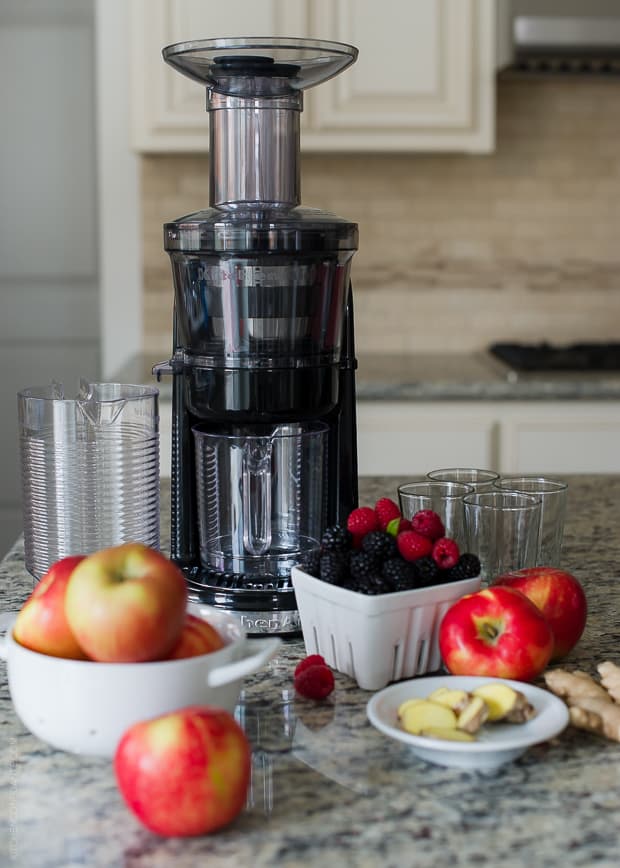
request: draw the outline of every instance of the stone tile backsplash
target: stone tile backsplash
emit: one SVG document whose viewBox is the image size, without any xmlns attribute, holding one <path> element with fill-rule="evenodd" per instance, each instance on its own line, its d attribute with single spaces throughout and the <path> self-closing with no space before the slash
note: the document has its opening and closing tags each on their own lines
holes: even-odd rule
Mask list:
<svg viewBox="0 0 620 868">
<path fill-rule="evenodd" d="M 359 222 L 360 248 L 353 261 L 357 346 L 366 352 L 478 350 L 497 339 L 559 342 L 620 338 L 620 79 L 506 79 L 498 81 L 498 136 L 496 152 L 492 155 L 346 154 L 330 155 L 304 154 L 302 161 L 302 201 Z M 165 357 L 171 346 L 172 293 L 169 260 L 162 248 L 162 223 L 208 205 L 208 158 L 203 155 L 151 155 L 141 157 L 144 255 L 144 350 Z"/>
</svg>

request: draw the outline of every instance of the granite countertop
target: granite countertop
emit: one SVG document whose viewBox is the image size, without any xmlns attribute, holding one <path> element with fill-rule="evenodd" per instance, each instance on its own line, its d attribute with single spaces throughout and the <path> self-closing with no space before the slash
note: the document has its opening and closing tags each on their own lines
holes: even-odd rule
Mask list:
<svg viewBox="0 0 620 868">
<path fill-rule="evenodd" d="M 265 669 L 245 682 L 239 712 L 254 747 L 252 781 L 247 807 L 231 826 L 211 836 L 192 839 L 161 839 L 142 829 L 125 808 L 117 792 L 110 762 L 57 752 L 29 734 L 16 717 L 9 698 L 4 664 L 0 664 L 0 751 L 0 864 L 34 868 L 78 866 L 206 866 L 217 868 L 317 866 L 375 868 L 470 866 L 617 866 L 620 836 L 620 744 L 570 729 L 551 742 L 533 747 L 515 762 L 492 773 L 474 773 L 428 765 L 412 755 L 406 747 L 383 736 L 367 722 L 365 708 L 370 695 L 345 676 L 336 673 L 336 690 L 324 704 L 296 698 L 291 684 L 294 666 L 304 653 L 302 641 L 289 639 Z M 589 600 L 589 618 L 583 638 L 564 665 L 593 672 L 596 662 L 620 659 L 620 476 L 570 477 L 564 565 L 582 580 Z M 24 570 L 22 541 L 18 541 L 0 566 L 2 610 L 19 608 L 34 584 Z M 396 479 L 361 479 L 361 503 L 372 503 L 378 496 L 395 493 Z"/>
<path fill-rule="evenodd" d="M 358 400 L 387 401 L 504 400 L 606 400 L 620 398 L 620 373 L 611 372 L 526 374 L 518 375 L 488 353 L 482 351 L 469 353 L 358 354 L 356 388 Z M 133 356 L 112 378 L 125 383 L 155 383 L 152 368 L 155 363 L 162 360 L 146 355 Z M 163 376 L 159 384 L 162 400 L 169 400 L 171 395 L 171 377 Z"/>
</svg>

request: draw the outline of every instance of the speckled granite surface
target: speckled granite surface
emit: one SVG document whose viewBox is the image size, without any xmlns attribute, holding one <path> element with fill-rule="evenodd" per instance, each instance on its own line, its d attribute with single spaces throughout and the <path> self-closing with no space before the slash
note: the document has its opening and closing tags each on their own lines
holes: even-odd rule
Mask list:
<svg viewBox="0 0 620 868">
<path fill-rule="evenodd" d="M 559 373 L 517 375 L 487 353 L 405 354 L 364 354 L 359 352 L 356 382 L 358 400 L 388 401 L 499 400 L 606 400 L 620 397 L 620 374 L 599 372 L 579 374 Z M 154 382 L 151 370 L 155 360 L 145 356 L 136 356 L 114 376 L 121 382 Z M 164 376 L 159 385 L 162 399 L 169 399 L 171 394 L 171 377 Z"/>
<path fill-rule="evenodd" d="M 159 838 L 142 829 L 124 807 L 116 790 L 110 763 L 57 752 L 27 733 L 14 714 L 8 694 L 4 664 L 0 662 L 0 864 L 41 868 L 76 866 L 209 866 L 213 868 L 265 868 L 303 866 L 380 868 L 467 866 L 617 866 L 620 852 L 620 745 L 569 729 L 553 742 L 534 747 L 514 763 L 491 774 L 470 773 L 428 765 L 371 728 L 364 709 L 369 696 L 345 676 L 336 675 L 336 691 L 324 705 L 296 699 L 291 688 L 293 667 L 303 654 L 303 643 L 289 640 L 262 673 L 247 680 L 239 711 L 254 746 L 252 787 L 247 808 L 230 827 L 213 836 L 187 840 Z M 584 582 L 591 608 L 585 634 L 566 664 L 592 671 L 600 659 L 620 659 L 620 477 L 571 477 L 564 564 Z M 18 608 L 33 585 L 23 568 L 23 549 L 19 541 L 0 566 L 1 609 Z M 395 491 L 396 479 L 361 480 L 362 503 Z"/>
</svg>

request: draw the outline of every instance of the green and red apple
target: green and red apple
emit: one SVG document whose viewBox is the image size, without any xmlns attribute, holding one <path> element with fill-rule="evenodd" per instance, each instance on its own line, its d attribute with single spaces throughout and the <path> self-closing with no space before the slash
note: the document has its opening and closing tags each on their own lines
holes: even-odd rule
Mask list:
<svg viewBox="0 0 620 868">
<path fill-rule="evenodd" d="M 173 562 L 156 550 L 139 543 L 128 543 L 99 551 L 83 559 L 71 573 L 65 593 L 65 612 L 68 623 L 79 644 L 92 660 L 103 662 L 140 662 L 167 658 L 180 639 L 185 619 L 187 600 L 187 588 L 183 573 Z"/>
<path fill-rule="evenodd" d="M 546 619 L 537 607 L 522 593 L 509 587 L 494 586 L 461 598 L 448 609 L 440 625 L 439 634 L 440 653 L 449 672 L 455 675 L 474 675 L 531 681 L 545 669 L 551 658 L 554 646 L 553 633 Z"/>
<path fill-rule="evenodd" d="M 52 656 L 74 659 L 85 659 L 86 655 L 69 624 L 65 612 L 65 596 L 68 582 L 76 566 L 84 560 L 84 556 L 70 556 L 61 559 L 51 566 L 38 583 L 18 613 L 13 629 L 13 635 L 16 641 L 31 650 Z"/>
<path fill-rule="evenodd" d="M 188 613 L 185 617 L 180 639 L 170 654 L 167 659 L 181 659 L 211 653 L 224 647 L 225 643 L 222 637 L 214 627 L 203 619 Z"/>
<path fill-rule="evenodd" d="M 494 580 L 494 584 L 512 588 L 521 592 L 533 602 L 546 618 L 554 635 L 554 651 L 551 659 L 556 660 L 566 655 L 576 645 L 584 631 L 587 618 L 587 600 L 582 586 L 575 576 L 558 568 L 549 566 L 536 566 L 507 573 L 499 576 Z"/>
<path fill-rule="evenodd" d="M 234 717 L 224 710 L 203 706 L 192 706 L 149 720 L 136 723 L 125 732 L 115 752 L 114 767 L 119 790 L 128 807 L 141 823 L 156 834 L 164 836 L 194 836 L 212 832 L 230 823 L 244 808 L 250 780 L 251 752 L 247 738 Z"/>
</svg>

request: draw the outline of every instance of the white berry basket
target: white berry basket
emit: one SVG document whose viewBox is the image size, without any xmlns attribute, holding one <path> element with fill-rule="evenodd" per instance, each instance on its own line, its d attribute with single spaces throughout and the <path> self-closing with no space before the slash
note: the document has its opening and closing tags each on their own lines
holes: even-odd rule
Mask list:
<svg viewBox="0 0 620 868">
<path fill-rule="evenodd" d="M 481 581 L 479 577 L 418 589 L 369 596 L 330 584 L 310 575 L 295 566 L 292 570 L 292 579 L 307 654 L 321 654 L 330 667 L 355 679 L 361 689 L 373 691 L 381 689 L 391 682 L 414 677 L 439 670 L 441 663 L 438 640 L 439 626 L 448 608 L 461 597 L 479 590 Z"/>
</svg>

